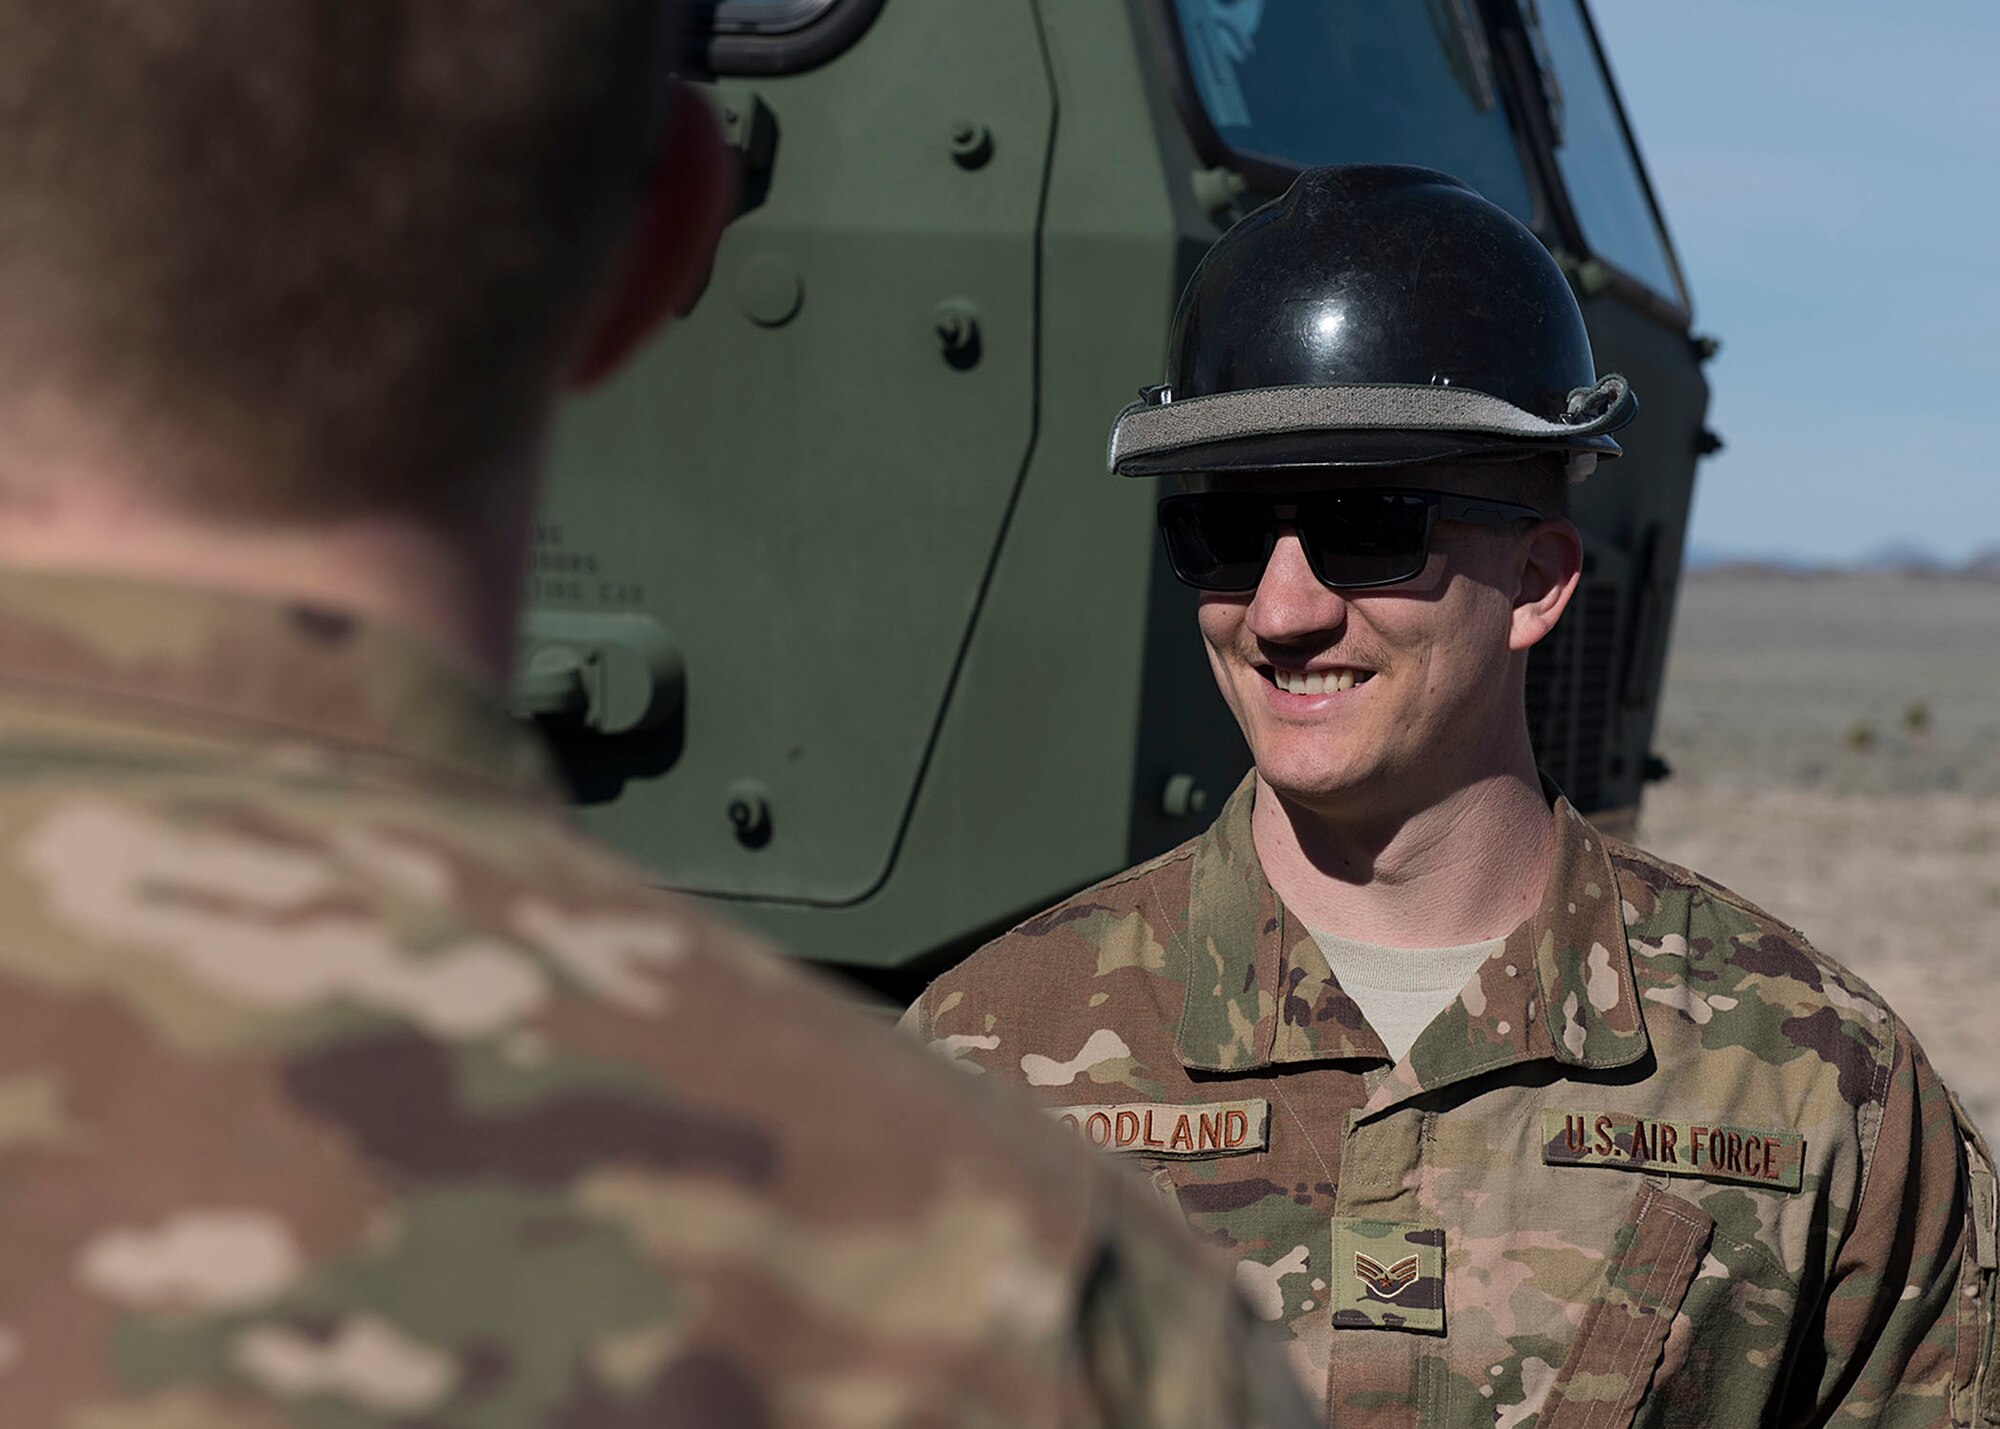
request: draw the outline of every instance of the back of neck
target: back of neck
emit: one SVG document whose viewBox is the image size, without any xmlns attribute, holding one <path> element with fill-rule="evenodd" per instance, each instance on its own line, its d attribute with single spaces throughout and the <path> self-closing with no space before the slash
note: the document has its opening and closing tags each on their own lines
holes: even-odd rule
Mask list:
<svg viewBox="0 0 2000 1429">
<path fill-rule="evenodd" d="M 143 482 L 49 457 L 30 463 L 11 451 L 0 460 L 0 563 L 27 570 L 104 575 L 210 588 L 259 598 L 318 604 L 395 624 L 457 655 L 497 685 L 505 680 L 511 663 L 532 510 L 532 466 L 495 474 L 478 509 L 460 523 L 392 511 L 300 517 L 237 517 L 193 511 L 157 498 Z"/>
</svg>

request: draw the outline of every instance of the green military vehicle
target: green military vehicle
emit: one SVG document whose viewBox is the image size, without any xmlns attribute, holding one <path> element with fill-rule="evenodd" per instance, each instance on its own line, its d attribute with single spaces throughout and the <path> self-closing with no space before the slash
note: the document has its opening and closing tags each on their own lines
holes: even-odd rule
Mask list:
<svg viewBox="0 0 2000 1429">
<path fill-rule="evenodd" d="M 1211 683 L 1191 607 L 1157 550 L 1150 485 L 1104 474 L 1107 427 L 1138 386 L 1160 380 L 1167 327 L 1184 279 L 1222 229 L 1312 163 L 1416 163 L 1454 173 L 1531 225 L 1572 275 L 1601 369 L 1627 373 L 1644 404 L 1621 461 L 1579 489 L 1590 558 L 1577 607 L 1530 667 L 1531 717 L 1543 765 L 1586 812 L 1629 823 L 1641 798 L 1697 456 L 1714 445 L 1686 290 L 1582 0 L 719 0 L 701 18 L 713 95 L 743 165 L 741 211 L 723 238 L 710 286 L 682 330 L 568 417 L 535 550 L 518 706 L 547 727 L 592 828 L 682 890 L 896 995 L 1024 915 L 1199 830 L 1248 767 L 1245 748 Z"/>
</svg>

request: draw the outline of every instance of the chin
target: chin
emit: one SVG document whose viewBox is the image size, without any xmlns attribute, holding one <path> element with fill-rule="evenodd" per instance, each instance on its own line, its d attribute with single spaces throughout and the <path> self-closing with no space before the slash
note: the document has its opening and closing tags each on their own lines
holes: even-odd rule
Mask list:
<svg viewBox="0 0 2000 1429">
<path fill-rule="evenodd" d="M 1364 771 L 1280 758 L 1258 758 L 1256 762 L 1258 775 L 1263 783 L 1287 802 L 1317 809 L 1332 809 L 1352 804 L 1357 797 L 1365 797 L 1370 782 Z"/>
<path fill-rule="evenodd" d="M 1260 780 L 1286 802 L 1329 815 L 1377 815 L 1407 804 L 1420 790 L 1430 787 L 1440 770 L 1440 760 L 1417 757 L 1401 741 L 1383 742 L 1360 731 L 1335 740 L 1325 735 L 1268 738 L 1275 732 L 1266 729 L 1250 748 Z"/>
</svg>

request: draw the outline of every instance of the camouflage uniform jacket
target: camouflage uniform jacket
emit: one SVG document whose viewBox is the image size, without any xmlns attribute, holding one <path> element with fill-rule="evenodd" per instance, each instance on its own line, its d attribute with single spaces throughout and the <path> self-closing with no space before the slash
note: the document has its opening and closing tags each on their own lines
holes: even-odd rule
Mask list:
<svg viewBox="0 0 2000 1429">
<path fill-rule="evenodd" d="M 1242 1301 L 1169 1212 L 1025 1107 L 1003 1106 L 744 940 L 655 893 L 575 834 L 530 742 L 475 681 L 407 640 L 337 615 L 141 585 L 0 574 L 0 824 L 5 843 L 0 1009 L 0 1424 L 12 1429 L 635 1429 L 639 1426 L 1246 1423 L 1257 1384 Z M 1296 1396 L 1267 1410 L 1274 1425 L 1307 1422 Z"/>
<path fill-rule="evenodd" d="M 1252 846 L 1248 782 L 1205 835 L 1025 923 L 937 981 L 906 1019 L 938 1049 L 992 1075 L 1027 1084 L 1081 1134 L 1138 1160 L 1207 1238 L 1231 1250 L 1252 1303 L 1291 1331 L 1294 1359 L 1336 1425 L 1564 1426 L 1850 1423 L 1940 1425 L 2000 1421 L 2000 1369 L 1993 1368 L 1994 1182 L 1978 1142 L 1908 1031 L 1865 986 L 1780 923 L 1712 883 L 1602 837 L 1566 804 L 1558 804 L 1558 854 L 1542 903 L 1395 1064 L 1265 879 Z"/>
</svg>

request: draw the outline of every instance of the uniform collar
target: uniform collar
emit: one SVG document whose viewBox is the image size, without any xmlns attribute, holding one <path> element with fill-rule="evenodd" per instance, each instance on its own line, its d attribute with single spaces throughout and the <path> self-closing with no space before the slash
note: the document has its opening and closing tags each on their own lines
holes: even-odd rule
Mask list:
<svg viewBox="0 0 2000 1429">
<path fill-rule="evenodd" d="M 1377 1089 L 1363 1116 L 1415 1095 L 1510 1064 L 1542 1059 L 1584 1068 L 1612 1068 L 1640 1059 L 1648 1048 L 1612 865 L 1602 837 L 1558 794 L 1554 800 L 1558 843 L 1541 905 L 1504 943 Z M 1282 1064 L 1351 1059 L 1387 1061 L 1383 1045 L 1332 976 L 1304 924 L 1286 911 L 1264 875 L 1251 834 L 1254 774 L 1240 786 L 1194 851 L 1183 937 L 1188 980 L 1177 1049 L 1184 1067 L 1215 1072 L 1240 1072 Z"/>
<path fill-rule="evenodd" d="M 196 738 L 222 737 L 235 746 L 298 747 L 403 764 L 520 794 L 553 796 L 543 751 L 477 673 L 445 652 L 402 632 L 324 607 L 265 601 L 203 589 L 108 578 L 0 570 L 0 691 L 18 720 L 31 708 L 82 711 L 115 721 L 135 718 Z"/>
</svg>

